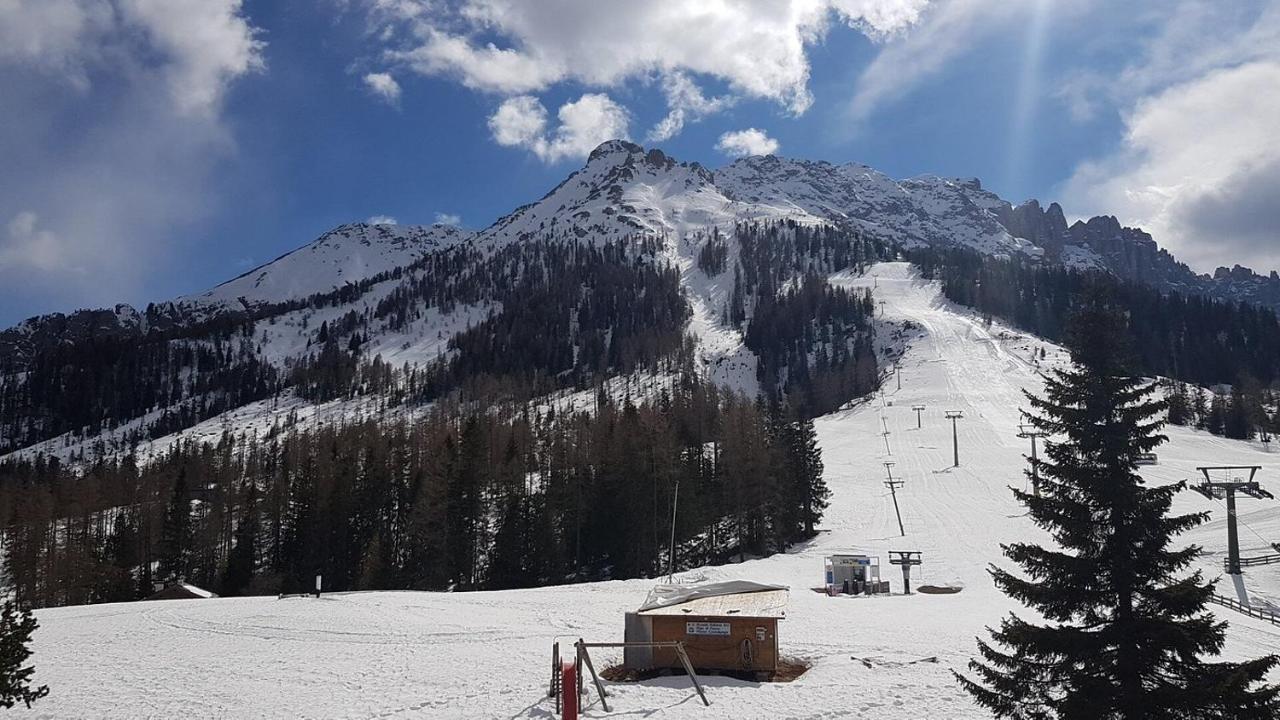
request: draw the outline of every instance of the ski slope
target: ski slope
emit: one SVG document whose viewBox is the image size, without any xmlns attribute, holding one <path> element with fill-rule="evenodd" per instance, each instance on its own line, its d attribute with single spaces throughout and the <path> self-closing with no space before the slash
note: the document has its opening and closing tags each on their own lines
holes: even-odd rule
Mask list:
<svg viewBox="0 0 1280 720">
<path fill-rule="evenodd" d="M 788 554 L 681 573 L 684 581 L 744 579 L 791 586 L 791 603 L 779 630 L 782 654 L 812 662 L 812 669 L 791 684 L 757 684 L 716 677 L 704 679 L 712 706 L 704 708 L 680 675 L 639 684 L 608 684 L 614 717 L 700 718 L 982 718 L 951 677 L 974 653 L 974 638 L 1017 606 L 995 590 L 985 570 L 990 562 L 1003 563 L 999 543 L 1043 538 L 1009 494 L 1008 485 L 1023 486 L 1025 442 L 1016 437 L 1022 388 L 1038 390 L 1041 382 L 1032 354 L 1046 346 L 1050 365 L 1065 358 L 1059 349 L 996 326 L 988 328 L 966 310 L 955 308 L 905 263 L 885 263 L 861 277 L 836 276 L 834 284 L 875 288 L 887 321 L 911 321 L 920 328 L 902 359 L 902 390 L 890 378 L 884 395 L 817 422 L 832 499 L 819 537 Z M 654 580 L 634 580 L 528 590 L 461 594 L 398 592 L 336 594 L 317 599 L 252 598 L 122 604 L 42 610 L 35 642 L 36 680 L 51 685 L 52 695 L 18 716 L 70 718 L 198 717 L 435 718 L 551 718 L 553 705 L 544 697 L 552 641 L 621 641 L 624 612 L 638 607 Z M 959 595 L 829 598 L 809 590 L 822 582 L 823 556 L 837 551 L 880 555 L 884 575 L 899 592 L 902 577 L 886 563 L 889 549 L 922 550 L 924 563 L 913 575 L 913 583 L 963 585 Z M 1262 463 L 1264 485 L 1280 494 L 1271 456 L 1258 446 L 1172 428 L 1159 465 L 1146 470 L 1152 483 L 1190 478 L 1200 464 Z M 1214 520 L 1185 538 L 1207 548 L 1203 568 L 1217 577 L 1226 545 L 1223 507 L 1187 491 L 1178 498 L 1175 511 L 1211 510 Z M 1227 658 L 1256 656 L 1280 647 L 1280 627 L 1220 610 L 1230 623 Z M 1244 555 L 1259 554 L 1266 538 L 1280 540 L 1280 501 L 1240 500 Z M 1280 599 L 1280 564 L 1250 569 L 1243 582 L 1256 599 Z M 907 537 L 900 539 L 882 463 L 888 461 L 905 484 L 898 494 Z M 944 409 L 965 412 L 958 426 L 961 465 L 952 468 L 951 424 L 943 419 Z M 620 653 L 593 654 L 597 668 L 619 660 Z M 593 695 L 587 717 L 606 717 Z M 928 406 L 919 430 L 913 404 Z"/>
</svg>

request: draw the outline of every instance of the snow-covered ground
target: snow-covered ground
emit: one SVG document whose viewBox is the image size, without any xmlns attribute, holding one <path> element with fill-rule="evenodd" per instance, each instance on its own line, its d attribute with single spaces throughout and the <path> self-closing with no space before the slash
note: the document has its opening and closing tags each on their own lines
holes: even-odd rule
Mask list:
<svg viewBox="0 0 1280 720">
<path fill-rule="evenodd" d="M 999 543 L 1040 537 L 1006 487 L 1023 485 L 1025 441 L 1016 437 L 1022 388 L 1041 387 L 1032 352 L 1043 346 L 1060 359 L 1059 349 L 980 320 L 942 299 L 935 285 L 919 280 L 905 263 L 875 265 L 869 277 L 834 279 L 843 285 L 876 285 L 887 320 L 916 322 L 923 330 L 902 360 L 902 390 L 889 381 L 884 397 L 821 419 L 818 426 L 832 498 L 820 536 L 789 554 L 680 574 L 684 581 L 742 579 L 790 585 L 792 602 L 779 631 L 784 655 L 809 660 L 813 668 L 791 684 L 758 684 L 720 678 L 704 679 L 712 705 L 705 709 L 680 675 L 639 684 L 610 684 L 612 717 L 703 718 L 984 718 L 950 677 L 974 653 L 974 638 L 1017 606 L 995 590 L 986 573 L 988 563 L 1003 563 Z M 545 694 L 552 641 L 621 641 L 624 612 L 637 607 L 655 581 L 639 580 L 526 590 L 462 594 L 399 592 L 336 594 L 318 600 L 259 598 L 119 604 L 40 611 L 35 643 L 36 680 L 53 688 L 27 715 L 64 718 L 153 717 L 548 718 L 554 715 Z M 959 595 L 829 598 L 809 590 L 821 582 L 825 554 L 854 551 L 878 555 L 896 592 L 902 579 L 887 563 L 889 549 L 924 551 L 912 582 L 964 585 Z M 1155 483 L 1194 477 L 1197 464 L 1262 464 L 1262 484 L 1279 493 L 1271 456 L 1258 446 L 1175 428 L 1147 477 Z M 1175 511 L 1210 510 L 1213 520 L 1184 539 L 1207 548 L 1202 566 L 1217 577 L 1226 546 L 1224 507 L 1187 491 L 1176 502 Z M 1264 654 L 1280 646 L 1280 628 L 1221 609 L 1230 626 L 1226 655 L 1233 659 Z M 1240 500 L 1244 554 L 1261 554 L 1269 540 L 1280 540 L 1280 501 Z M 1280 599 L 1280 564 L 1249 569 L 1243 583 L 1256 599 Z M 901 539 L 884 479 L 886 460 L 906 485 L 897 494 L 907 535 Z M 951 468 L 951 427 L 944 410 L 964 410 L 959 426 L 960 468 Z M 922 429 L 916 429 L 914 404 L 927 405 Z M 596 666 L 612 664 L 619 654 L 595 654 Z M 588 717 L 605 717 L 593 695 Z M 887 423 L 892 456 L 886 453 L 882 431 Z"/>
</svg>

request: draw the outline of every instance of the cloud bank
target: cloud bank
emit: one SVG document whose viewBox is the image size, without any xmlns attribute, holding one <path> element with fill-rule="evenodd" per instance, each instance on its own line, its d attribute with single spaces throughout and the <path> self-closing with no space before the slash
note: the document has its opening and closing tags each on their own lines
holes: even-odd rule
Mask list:
<svg viewBox="0 0 1280 720">
<path fill-rule="evenodd" d="M 237 79 L 263 68 L 263 41 L 243 14 L 240 0 L 7 0 L 0 3 L 0 128 L 0 152 L 10 169 L 0 178 L 0 284 L 42 306 L 103 305 L 136 295 L 144 281 L 174 252 L 177 232 L 210 211 L 204 184 L 212 168 L 235 148 L 220 119 L 226 93 Z"/>
<path fill-rule="evenodd" d="M 1272 3 L 1250 14 L 1231 4 L 1184 2 L 1146 48 L 1141 60 L 1126 68 L 1117 81 L 1093 85 L 1093 95 L 1084 97 L 1091 108 L 1110 103 L 1119 106 L 1126 130 L 1116 151 L 1082 162 L 1064 185 L 1065 199 L 1080 213 L 1117 215 L 1124 223 L 1144 227 L 1161 243 L 1199 271 L 1210 271 L 1218 265 L 1244 264 L 1262 272 L 1280 268 L 1280 146 L 1275 137 L 1280 118 L 1280 3 Z"/>
<path fill-rule="evenodd" d="M 877 40 L 893 37 L 915 23 L 930 0 L 757 0 L 729 3 L 707 0 L 672 3 L 646 3 L 627 0 L 550 0 L 534 3 L 517 0 L 463 0 L 452 5 L 425 0 L 368 0 L 376 21 L 402 33 L 383 58 L 389 66 L 434 77 L 451 78 L 466 87 L 503 98 L 490 123 L 497 143 L 527 149 L 548 163 L 585 155 L 591 149 L 576 138 L 608 138 L 607 130 L 617 130 L 629 112 L 602 92 L 592 92 L 560 109 L 560 126 L 544 135 L 545 109 L 539 116 L 537 94 L 567 82 L 601 91 L 657 81 L 666 101 L 667 113 L 646 135 L 652 141 L 670 140 L 687 124 L 720 112 L 743 99 L 769 101 L 788 114 L 799 115 L 811 107 L 809 50 L 836 24 L 853 27 Z M 710 98 L 698 82 L 714 81 L 727 87 L 728 93 Z M 588 110 L 582 103 L 594 104 L 595 127 L 583 126 Z"/>
</svg>

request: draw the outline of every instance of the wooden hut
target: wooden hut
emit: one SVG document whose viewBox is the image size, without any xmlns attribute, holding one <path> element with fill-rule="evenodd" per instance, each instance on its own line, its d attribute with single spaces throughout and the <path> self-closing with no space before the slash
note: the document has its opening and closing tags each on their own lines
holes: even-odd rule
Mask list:
<svg viewBox="0 0 1280 720">
<path fill-rule="evenodd" d="M 625 641 L 641 643 L 682 641 L 693 666 L 701 670 L 737 671 L 763 674 L 775 672 L 779 663 L 778 621 L 784 618 L 789 595 L 787 587 L 739 581 L 693 586 L 663 585 L 656 586 L 639 610 L 626 615 Z M 630 669 L 682 668 L 674 647 L 626 647 L 624 663 Z"/>
</svg>

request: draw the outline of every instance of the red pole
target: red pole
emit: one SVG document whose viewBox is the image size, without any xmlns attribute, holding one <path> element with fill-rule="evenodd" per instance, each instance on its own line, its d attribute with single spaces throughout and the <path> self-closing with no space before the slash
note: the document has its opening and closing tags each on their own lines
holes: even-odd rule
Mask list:
<svg viewBox="0 0 1280 720">
<path fill-rule="evenodd" d="M 569 659 L 562 662 L 562 674 L 561 691 L 563 712 L 562 710 L 562 720 L 578 720 L 578 705 L 579 699 L 575 663 Z"/>
</svg>

